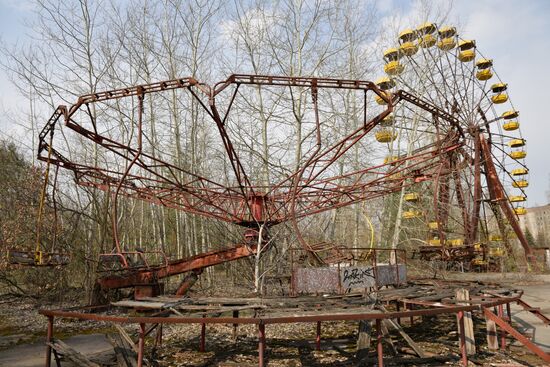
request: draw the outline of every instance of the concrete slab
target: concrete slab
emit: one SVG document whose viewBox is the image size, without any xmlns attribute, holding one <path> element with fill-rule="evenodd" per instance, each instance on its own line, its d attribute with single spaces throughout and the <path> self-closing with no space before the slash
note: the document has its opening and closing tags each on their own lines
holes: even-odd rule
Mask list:
<svg viewBox="0 0 550 367">
<path fill-rule="evenodd" d="M 45 342 L 42 341 L 30 344 L 19 345 L 6 350 L 0 351 L 0 366 L 29 367 L 40 367 L 44 366 L 46 351 Z M 112 346 L 103 334 L 92 334 L 88 335 L 80 335 L 67 338 L 64 342 L 79 352 L 87 356 L 108 352 L 112 352 L 114 357 L 114 352 Z M 69 363 L 62 363 L 62 367 L 71 367 L 75 364 Z"/>
<path fill-rule="evenodd" d="M 531 313 L 523 310 L 521 306 L 512 303 L 511 312 L 512 310 L 512 320 L 519 325 L 518 331 L 525 333 L 532 334 L 534 337 L 532 341 L 548 353 L 550 353 L 550 326 L 545 325 L 542 321 Z M 532 307 L 537 307 L 541 309 L 541 312 L 547 316 L 550 316 L 550 282 L 538 285 L 523 285 L 518 287 L 525 291 L 522 299 Z"/>
</svg>

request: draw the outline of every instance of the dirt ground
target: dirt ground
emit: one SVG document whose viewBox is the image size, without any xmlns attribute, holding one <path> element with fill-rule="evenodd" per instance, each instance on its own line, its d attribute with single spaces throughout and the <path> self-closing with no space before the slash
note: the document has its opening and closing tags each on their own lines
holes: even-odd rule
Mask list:
<svg viewBox="0 0 550 367">
<path fill-rule="evenodd" d="M 206 353 L 198 352 L 200 325 L 179 325 L 164 327 L 163 347 L 153 351 L 153 337 L 148 339 L 146 345 L 147 358 L 155 361 L 155 366 L 256 366 L 258 362 L 257 345 L 257 331 L 255 326 L 239 326 L 236 340 L 233 339 L 233 325 L 208 325 L 206 332 Z M 328 322 L 322 324 L 322 340 L 321 351 L 315 351 L 315 324 L 268 325 L 266 329 L 268 366 L 356 366 L 373 365 L 375 361 L 374 340 L 366 359 L 359 360 L 355 357 L 358 326 L 356 322 Z M 41 348 L 39 352 L 43 353 L 44 348 L 41 342 L 45 335 L 46 319 L 37 312 L 42 307 L 65 307 L 70 305 L 46 305 L 19 299 L 2 299 L 0 303 L 0 367 L 2 363 L 2 355 L 26 345 L 34 345 Z M 421 365 L 437 366 L 441 365 L 460 366 L 456 320 L 453 314 L 414 320 L 414 325 L 410 325 L 408 320 L 402 320 L 404 329 L 434 360 Z M 488 351 L 485 340 L 485 320 L 474 315 L 477 351 L 470 359 L 471 365 L 498 366 L 543 366 L 544 362 L 521 346 L 512 345 L 505 351 Z M 55 326 L 55 337 L 71 341 L 71 337 L 77 335 L 115 333 L 112 325 L 87 322 L 57 320 Z M 414 357 L 412 350 L 397 332 L 390 330 L 390 338 L 384 338 L 385 365 L 405 365 L 408 358 Z M 20 364 L 15 365 L 27 366 L 22 355 Z M 127 328 L 135 336 L 138 330 Z M 399 357 L 394 356 L 393 349 L 399 353 Z"/>
</svg>

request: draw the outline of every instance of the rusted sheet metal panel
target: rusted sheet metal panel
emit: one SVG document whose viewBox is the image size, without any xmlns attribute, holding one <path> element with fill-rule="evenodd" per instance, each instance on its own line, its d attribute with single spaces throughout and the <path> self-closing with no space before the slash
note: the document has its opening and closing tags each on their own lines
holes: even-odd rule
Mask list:
<svg viewBox="0 0 550 367">
<path fill-rule="evenodd" d="M 295 292 L 300 293 L 313 293 L 322 292 L 335 293 L 339 292 L 339 279 L 338 268 L 332 267 L 325 267 L 323 268 L 296 268 L 293 273 L 295 288 Z"/>
<path fill-rule="evenodd" d="M 296 293 L 316 293 L 320 292 L 335 293 L 339 293 L 348 289 L 363 288 L 388 285 L 402 284 L 406 282 L 406 264 L 400 264 L 396 267 L 395 265 L 361 266 L 311 268 L 295 268 L 293 275 L 294 289 Z"/>
<path fill-rule="evenodd" d="M 396 266 L 394 265 L 378 265 L 376 268 L 372 267 L 343 267 L 340 271 L 340 277 L 342 284 L 342 288 L 347 289 L 372 287 L 379 286 L 401 284 L 406 283 L 406 268 L 405 264 L 400 264 Z"/>
<path fill-rule="evenodd" d="M 407 269 L 406 264 L 400 264 L 396 265 L 377 265 L 377 278 L 379 286 L 388 285 L 404 284 L 407 280 Z"/>
</svg>

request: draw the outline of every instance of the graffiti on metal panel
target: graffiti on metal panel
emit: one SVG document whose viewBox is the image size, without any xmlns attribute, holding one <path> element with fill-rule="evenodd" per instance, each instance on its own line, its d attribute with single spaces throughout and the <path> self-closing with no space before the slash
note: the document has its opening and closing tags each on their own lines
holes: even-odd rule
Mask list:
<svg viewBox="0 0 550 367">
<path fill-rule="evenodd" d="M 348 267 L 342 269 L 342 284 L 344 288 L 354 288 L 371 287 L 375 285 L 375 280 L 374 269 L 371 267 Z"/>
</svg>

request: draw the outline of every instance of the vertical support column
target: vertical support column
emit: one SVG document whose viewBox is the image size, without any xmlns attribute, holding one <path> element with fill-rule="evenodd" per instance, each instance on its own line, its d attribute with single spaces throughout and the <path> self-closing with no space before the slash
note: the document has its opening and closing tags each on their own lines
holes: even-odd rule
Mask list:
<svg viewBox="0 0 550 367">
<path fill-rule="evenodd" d="M 201 352 L 205 352 L 205 343 L 206 327 L 206 323 L 202 322 L 204 323 L 201 323 L 201 331 L 199 347 L 199 351 Z"/>
<path fill-rule="evenodd" d="M 53 338 L 53 329 L 54 317 L 52 316 L 48 316 L 48 323 L 47 328 L 46 343 L 51 343 Z M 47 367 L 51 367 L 51 359 L 52 349 L 50 345 L 47 345 L 46 350 L 46 357 L 45 366 Z"/>
<path fill-rule="evenodd" d="M 383 359 L 383 355 L 382 336 L 382 332 L 381 319 L 376 319 L 376 323 L 377 343 L 377 353 L 378 365 L 379 367 L 383 367 L 384 364 Z"/>
<path fill-rule="evenodd" d="M 457 318 L 459 326 L 459 336 L 460 348 L 462 359 L 462 363 L 464 367 L 468 367 L 468 362 L 466 346 L 465 334 L 464 317 L 464 312 L 460 310 L 457 314 Z"/>
<path fill-rule="evenodd" d="M 502 328 L 500 328 L 500 339 L 501 339 L 500 343 L 501 345 L 500 346 L 501 350 L 505 350 L 506 346 L 506 331 Z M 498 306 L 498 315 L 501 319 L 505 320 L 504 315 L 503 309 L 503 305 L 501 304 L 499 305 Z"/>
<path fill-rule="evenodd" d="M 316 330 L 316 350 L 319 351 L 321 350 L 321 321 L 317 321 Z"/>
<path fill-rule="evenodd" d="M 511 324 L 512 320 L 511 309 L 510 304 L 508 301 L 506 304 L 507 319 L 510 324 Z"/>
<path fill-rule="evenodd" d="M 140 328 L 139 333 L 138 346 L 137 367 L 142 367 L 143 365 L 144 348 L 145 328 L 145 324 L 140 322 L 139 326 Z"/>
<path fill-rule="evenodd" d="M 260 320 L 260 324 L 258 325 L 259 339 L 259 345 L 258 349 L 259 361 L 258 366 L 261 367 L 265 367 L 265 362 L 264 357 L 266 344 L 265 333 L 265 326 Z"/>
<path fill-rule="evenodd" d="M 163 328 L 163 324 L 158 324 L 157 329 L 156 340 L 156 344 L 158 347 L 162 347 Z"/>
<path fill-rule="evenodd" d="M 239 324 L 235 323 L 233 325 L 233 333 L 232 338 L 233 336 L 233 341 L 236 341 L 237 339 L 237 331 L 238 325 Z M 238 318 L 239 316 L 239 312 L 238 310 L 234 310 L 233 313 L 233 318 Z"/>
</svg>

